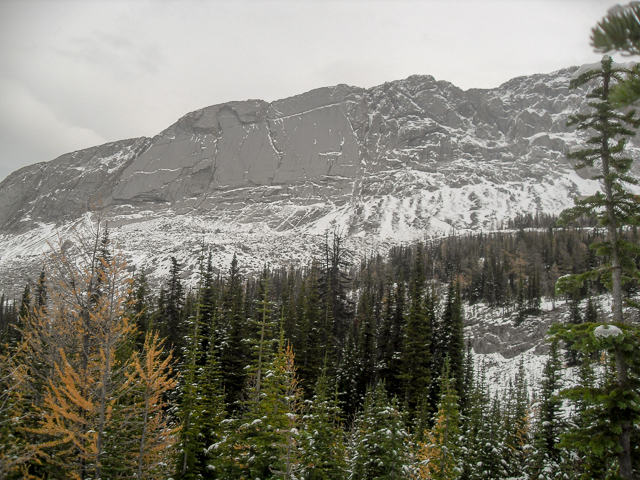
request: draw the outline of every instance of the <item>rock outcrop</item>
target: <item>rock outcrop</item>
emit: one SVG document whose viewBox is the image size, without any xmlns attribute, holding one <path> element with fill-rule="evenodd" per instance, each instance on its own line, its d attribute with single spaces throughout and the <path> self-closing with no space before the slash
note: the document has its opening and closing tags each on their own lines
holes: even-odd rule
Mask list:
<svg viewBox="0 0 640 480">
<path fill-rule="evenodd" d="M 83 212 L 99 207 L 103 200 L 109 197 L 124 169 L 149 147 L 151 139 L 139 138 L 111 143 L 63 155 L 50 162 L 43 162 L 21 168 L 10 175 L 0 184 L 0 231 L 27 230 L 38 222 L 58 222 L 79 217 Z"/>
<path fill-rule="evenodd" d="M 251 100 L 211 106 L 190 113 L 153 138 L 130 139 L 84 150 L 20 169 L 0 183 L 0 289 L 20 288 L 37 267 L 42 250 L 78 222 L 85 221 L 84 212 L 98 209 L 127 255 L 137 264 L 145 263 L 151 277 L 161 274 L 169 256 L 186 257 L 204 241 L 214 248 L 214 259 L 223 269 L 235 251 L 243 256 L 242 263 L 249 269 L 269 263 L 306 262 L 328 229 L 338 228 L 353 249 L 363 254 L 386 250 L 390 245 L 451 231 L 498 228 L 503 220 L 529 212 L 557 213 L 571 204 L 573 196 L 592 192 L 598 184 L 575 173 L 564 152 L 581 141 L 577 133 L 566 126 L 568 116 L 585 105 L 585 90 L 569 91 L 569 79 L 575 67 L 548 74 L 516 78 L 495 89 L 465 91 L 430 76 L 414 76 L 368 89 L 338 85 L 271 102 Z M 640 153 L 635 142 L 630 146 L 632 156 Z"/>
<path fill-rule="evenodd" d="M 343 85 L 320 89 L 272 103 L 253 100 L 215 105 L 190 113 L 152 139 L 141 138 L 109 144 L 61 156 L 53 161 L 24 167 L 0 183 L 0 232 L 25 232 L 40 223 L 57 223 L 75 218 L 92 202 L 124 215 L 168 209 L 178 213 L 222 217 L 231 222 L 249 223 L 264 222 L 273 230 L 284 231 L 302 227 L 314 232 L 332 222 L 352 234 L 375 234 L 398 239 L 427 230 L 494 228 L 503 218 L 529 211 L 557 212 L 568 205 L 572 196 L 594 187 L 573 173 L 564 152 L 579 140 L 566 126 L 567 117 L 584 105 L 585 91 L 568 91 L 571 68 L 550 74 L 516 78 L 493 90 L 463 90 L 429 76 L 414 76 L 366 90 Z"/>
</svg>

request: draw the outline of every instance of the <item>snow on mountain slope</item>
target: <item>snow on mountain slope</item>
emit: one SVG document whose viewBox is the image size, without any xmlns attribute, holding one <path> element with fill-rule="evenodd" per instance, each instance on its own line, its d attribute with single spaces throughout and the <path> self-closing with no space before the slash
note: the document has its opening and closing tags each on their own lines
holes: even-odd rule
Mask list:
<svg viewBox="0 0 640 480">
<path fill-rule="evenodd" d="M 211 106 L 188 114 L 156 136 L 116 142 L 69 154 L 15 171 L 0 184 L 0 291 L 17 298 L 26 281 L 38 277 L 43 254 L 98 219 L 108 222 L 111 239 L 120 247 L 133 268 L 144 269 L 153 284 L 167 277 L 172 255 L 185 265 L 185 280 L 194 284 L 197 254 L 204 244 L 212 253 L 215 267 L 226 272 L 235 253 L 244 271 L 255 271 L 267 265 L 305 264 L 319 252 L 327 231 L 336 229 L 343 233 L 345 246 L 360 256 L 386 252 L 391 246 L 447 233 L 495 229 L 518 214 L 540 212 L 556 214 L 573 203 L 573 197 L 593 193 L 598 187 L 586 171 L 576 173 L 566 159 L 566 151 L 585 140 L 565 125 L 570 114 L 585 108 L 585 91 L 567 88 L 576 68 L 514 79 L 493 90 L 463 90 L 429 76 L 414 76 L 365 90 L 343 85 L 319 89 L 272 103 L 254 100 Z M 489 384 L 502 385 L 513 377 L 521 358 L 531 379 L 539 378 L 546 357 L 543 339 L 548 325 L 567 313 L 560 307 L 520 326 L 492 309 L 476 306 L 467 310 L 466 333 L 472 338 L 477 361 L 486 363 Z M 632 157 L 640 154 L 640 145 L 635 138 L 629 147 Z"/>
<path fill-rule="evenodd" d="M 22 168 L 0 184 L 0 267 L 7 289 L 25 282 L 17 272 L 33 272 L 32 268 L 16 270 L 17 265 L 34 265 L 54 224 L 63 231 L 85 211 L 98 207 L 127 254 L 159 274 L 168 255 L 180 256 L 204 241 L 214 246 L 223 264 L 236 250 L 244 255 L 246 269 L 267 262 L 305 262 L 327 229 L 341 228 L 357 250 L 379 251 L 389 245 L 456 230 L 497 228 L 504 220 L 521 213 L 536 211 L 557 213 L 571 204 L 573 196 L 591 193 L 598 185 L 574 173 L 565 158 L 565 150 L 578 143 L 577 134 L 566 129 L 567 116 L 584 105 L 584 91 L 568 91 L 568 81 L 575 67 L 554 73 L 514 79 L 494 90 L 463 90 L 428 76 L 415 76 L 366 90 L 342 85 L 313 91 L 271 103 L 254 100 L 217 105 L 192 112 L 154 138 L 122 141 L 66 155 L 52 161 Z"/>
<path fill-rule="evenodd" d="M 36 279 L 44 251 L 70 237 L 72 230 L 99 217 L 108 223 L 112 237 L 133 266 L 146 271 L 152 283 L 166 276 L 172 255 L 185 264 L 186 275 L 193 275 L 196 255 L 205 244 L 211 249 L 216 267 L 225 272 L 234 253 L 245 270 L 256 270 L 265 265 L 304 264 L 319 251 L 327 231 L 337 229 L 343 233 L 346 247 L 361 255 L 385 253 L 390 246 L 457 231 L 498 229 L 505 220 L 524 213 L 556 213 L 573 204 L 573 197 L 593 193 L 598 186 L 585 171 L 576 173 L 566 159 L 566 151 L 585 140 L 565 125 L 570 114 L 585 108 L 585 89 L 568 90 L 575 66 L 552 73 L 516 78 L 494 89 L 463 91 L 449 83 L 426 76 L 414 76 L 368 89 L 345 86 L 327 87 L 271 103 L 253 100 L 215 105 L 188 114 L 152 139 L 142 138 L 106 144 L 17 170 L 0 184 L 0 290 L 16 297 L 28 279 Z M 533 372 L 541 366 L 536 353 L 543 333 L 535 331 L 535 342 L 518 347 L 501 344 L 500 353 L 485 351 L 481 355 L 528 356 Z M 474 332 L 474 336 L 490 346 L 492 331 Z M 629 147 L 632 157 L 640 154 L 640 144 L 635 139 Z M 496 359 L 493 372 L 503 371 Z"/>
</svg>

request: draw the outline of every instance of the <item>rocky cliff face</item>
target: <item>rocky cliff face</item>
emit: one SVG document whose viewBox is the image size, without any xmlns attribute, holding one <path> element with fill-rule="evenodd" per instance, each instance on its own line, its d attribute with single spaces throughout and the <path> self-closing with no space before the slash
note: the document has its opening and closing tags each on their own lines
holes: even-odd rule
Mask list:
<svg viewBox="0 0 640 480">
<path fill-rule="evenodd" d="M 392 244 L 454 230 L 489 229 L 520 213 L 540 211 L 555 213 L 570 205 L 574 196 L 591 192 L 598 186 L 575 173 L 565 158 L 565 151 L 579 142 L 577 134 L 566 127 L 567 117 L 584 105 L 585 91 L 569 91 L 569 78 L 575 67 L 550 74 L 516 78 L 495 89 L 462 91 L 451 84 L 428 76 L 414 76 L 369 89 L 343 86 L 323 88 L 272 103 L 255 100 L 214 105 L 188 114 L 155 137 L 126 140 L 68 154 L 54 160 L 20 169 L 0 183 L 0 273 L 8 284 L 23 285 L 29 264 L 36 264 L 48 241 L 70 229 L 89 210 L 100 210 L 112 228 L 112 235 L 137 265 L 146 264 L 151 276 L 162 274 L 169 256 L 185 257 L 203 241 L 213 246 L 215 258 L 224 269 L 234 252 L 241 254 L 246 268 L 272 263 L 306 261 L 327 229 L 338 228 L 345 234 L 350 245 L 359 252 L 383 251 Z M 631 153 L 639 153 L 635 143 Z"/>
<path fill-rule="evenodd" d="M 91 203 L 109 207 L 112 214 L 125 215 L 171 209 L 174 213 L 212 216 L 243 224 L 264 222 L 274 232 L 300 228 L 316 233 L 333 223 L 353 234 L 374 234 L 387 238 L 403 238 L 430 230 L 496 227 L 500 220 L 527 211 L 556 212 L 569 204 L 571 196 L 594 187 L 573 174 L 564 152 L 577 142 L 576 134 L 566 128 L 566 117 L 584 104 L 584 91 L 568 91 L 570 68 L 551 74 L 517 78 L 493 90 L 463 90 L 428 76 L 415 76 L 366 90 L 342 85 L 318 90 L 270 103 L 254 100 L 216 105 L 192 112 L 152 139 L 143 138 L 113 143 L 62 156 L 55 160 L 22 168 L 0 184 L 0 232 L 26 232 L 39 223 L 61 222 L 76 217 Z"/>
<path fill-rule="evenodd" d="M 39 222 L 58 222 L 79 217 L 82 212 L 91 208 L 92 201 L 97 206 L 101 199 L 107 197 L 111 192 L 124 168 L 148 148 L 150 140 L 142 138 L 121 141 L 63 155 L 50 162 L 44 162 L 21 168 L 7 177 L 0 185 L 0 231 L 12 231 L 29 229 Z"/>
</svg>

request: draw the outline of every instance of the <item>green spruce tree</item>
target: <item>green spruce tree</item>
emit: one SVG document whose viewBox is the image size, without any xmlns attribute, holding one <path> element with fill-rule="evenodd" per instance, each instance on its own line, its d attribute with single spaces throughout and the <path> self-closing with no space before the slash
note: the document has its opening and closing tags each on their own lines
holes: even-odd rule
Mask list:
<svg viewBox="0 0 640 480">
<path fill-rule="evenodd" d="M 230 409 L 234 410 L 238 408 L 246 381 L 246 372 L 245 368 L 250 362 L 250 351 L 245 340 L 248 333 L 246 324 L 244 300 L 244 293 L 240 271 L 235 253 L 230 266 L 225 289 L 223 294 L 216 338 L 219 346 L 220 365 L 223 378 L 226 402 Z"/>
<path fill-rule="evenodd" d="M 403 394 L 400 379 L 401 358 L 399 354 L 402 350 L 403 340 L 403 335 L 406 323 L 405 318 L 405 294 L 404 281 L 400 280 L 398 284 L 387 286 L 387 295 L 383 303 L 382 325 L 380 331 L 378 344 L 380 361 L 379 366 L 379 372 L 380 378 L 385 384 L 390 395 L 394 396 Z"/>
<path fill-rule="evenodd" d="M 459 401 L 454 379 L 451 375 L 450 361 L 448 355 L 445 359 L 443 372 L 440 380 L 441 394 L 434 426 L 423 441 L 419 441 L 417 454 L 419 478 L 438 480 L 453 480 L 459 478 L 463 471 L 461 459 L 461 439 Z"/>
<path fill-rule="evenodd" d="M 514 477 L 521 474 L 525 469 L 529 461 L 530 453 L 532 449 L 531 440 L 530 410 L 528 386 L 525 375 L 524 362 L 521 358 L 514 380 L 507 393 L 507 399 L 505 407 L 502 412 L 505 449 L 503 454 L 508 474 Z"/>
<path fill-rule="evenodd" d="M 562 375 L 563 368 L 558 341 L 553 339 L 550 346 L 549 356 L 545 366 L 540 384 L 540 389 L 534 433 L 533 450 L 528 469 L 532 478 L 543 480 L 554 480 L 563 475 L 564 470 L 562 450 L 559 446 L 561 432 L 565 429 L 564 420 L 561 414 L 562 401 L 559 394 L 563 384 Z"/>
<path fill-rule="evenodd" d="M 383 383 L 379 383 L 374 387 L 370 388 L 366 394 L 363 409 L 356 418 L 352 431 L 348 449 L 349 459 L 349 479 L 354 480 L 366 479 L 397 480 L 406 478 L 407 468 L 409 464 L 408 435 L 405 424 L 403 413 L 400 409 L 396 398 L 389 400 Z"/>
<path fill-rule="evenodd" d="M 593 195 L 575 201 L 575 207 L 564 211 L 559 219 L 564 223 L 572 221 L 583 215 L 595 215 L 607 232 L 607 238 L 602 242 L 593 245 L 598 254 L 607 258 L 608 262 L 604 267 L 584 274 L 565 278 L 563 284 L 582 285 L 585 281 L 600 277 L 612 294 L 613 321 L 621 328 L 628 329 L 623 314 L 623 283 L 639 277 L 634 255 L 640 252 L 639 247 L 625 239 L 624 232 L 625 227 L 638 224 L 640 220 L 640 207 L 634 194 L 628 190 L 628 186 L 638 184 L 637 180 L 629 174 L 633 159 L 624 155 L 627 139 L 635 134 L 634 129 L 640 128 L 640 119 L 636 118 L 634 109 L 624 113 L 614 110 L 610 97 L 611 88 L 633 75 L 627 69 L 614 66 L 611 57 L 606 56 L 602 59 L 600 67 L 588 69 L 570 82 L 573 89 L 596 81 L 591 92 L 587 95 L 591 112 L 573 115 L 570 119 L 569 125 L 577 124 L 579 130 L 595 131 L 595 135 L 588 140 L 589 147 L 570 152 L 568 157 L 577 160 L 576 169 L 599 165 L 599 174 L 593 178 L 600 180 L 602 190 Z M 635 417 L 633 405 L 625 401 L 620 404 L 619 415 L 613 421 L 618 422 L 619 464 L 620 476 L 625 479 L 633 478 L 633 467 L 631 438 L 633 421 Z M 617 389 L 625 398 L 633 394 L 633 379 L 630 375 L 629 351 L 623 351 L 623 343 L 612 345 L 616 368 Z M 588 334 L 590 327 L 584 329 L 579 326 L 571 330 Z M 626 344 L 626 348 L 633 350 L 638 348 L 632 341 Z"/>
<path fill-rule="evenodd" d="M 607 16 L 602 19 L 592 30 L 591 42 L 596 51 L 607 53 L 614 51 L 619 51 L 627 54 L 640 55 L 640 5 L 636 2 L 632 2 L 624 6 L 617 5 L 610 9 Z M 610 98 L 615 106 L 621 107 L 634 104 L 640 97 L 640 76 L 633 76 L 624 80 L 612 89 Z M 636 68 L 636 72 L 640 74 L 640 69 Z"/>
<path fill-rule="evenodd" d="M 300 461 L 297 449 L 302 413 L 302 392 L 297 377 L 293 351 L 289 345 L 285 345 L 284 332 L 281 330 L 278 352 L 269 364 L 265 366 L 265 374 L 258 401 L 252 399 L 248 400 L 236 434 L 237 439 L 233 454 L 236 467 L 236 478 L 284 479 L 291 480 L 300 467 Z"/>
<path fill-rule="evenodd" d="M 432 297 L 425 298 L 424 246 L 420 243 L 417 247 L 416 257 L 410 285 L 410 304 L 405 331 L 403 337 L 403 344 L 401 354 L 401 365 L 399 379 L 402 384 L 404 401 L 411 416 L 415 417 L 422 410 L 426 410 L 432 379 L 432 334 L 433 310 L 428 302 L 433 301 Z"/>
<path fill-rule="evenodd" d="M 450 377 L 453 379 L 454 387 L 459 398 L 462 398 L 464 391 L 464 361 L 465 353 L 464 334 L 463 330 L 464 324 L 464 319 L 460 286 L 456 280 L 449 283 L 447 296 L 441 321 L 439 327 L 439 333 L 436 335 L 437 343 L 435 351 L 436 369 L 436 373 L 444 371 L 444 359 L 448 356 L 450 364 Z"/>
<path fill-rule="evenodd" d="M 561 446 L 576 454 L 580 461 L 577 469 L 580 479 L 595 478 L 632 478 L 640 460 L 640 452 L 637 446 L 638 431 L 630 426 L 640 424 L 640 350 L 636 331 L 633 327 L 590 324 L 583 324 L 569 328 L 556 324 L 551 331 L 557 339 L 573 343 L 575 348 L 580 352 L 579 379 L 576 385 L 562 390 L 562 395 L 573 403 L 575 411 L 570 427 L 562 436 Z M 617 356 L 619 351 L 623 352 L 629 379 L 622 386 L 619 381 Z"/>
<path fill-rule="evenodd" d="M 341 417 L 342 412 L 339 406 L 337 390 L 331 391 L 325 367 L 315 386 L 313 398 L 305 402 L 305 411 L 300 443 L 301 478 L 305 480 L 343 480 L 347 475 L 346 452 Z"/>
</svg>

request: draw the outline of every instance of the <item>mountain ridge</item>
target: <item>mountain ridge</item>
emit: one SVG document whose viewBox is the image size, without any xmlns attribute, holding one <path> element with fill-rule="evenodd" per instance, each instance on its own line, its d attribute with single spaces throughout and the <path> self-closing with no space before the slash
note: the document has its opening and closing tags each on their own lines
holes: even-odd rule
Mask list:
<svg viewBox="0 0 640 480">
<path fill-rule="evenodd" d="M 484 115 L 497 120 L 491 110 L 491 103 L 481 101 L 491 91 L 517 86 L 528 79 L 544 78 L 544 75 L 512 79 L 496 89 L 472 89 L 465 92 L 446 81 L 437 81 L 429 75 L 414 75 L 405 79 L 366 89 L 341 85 L 321 88 L 273 102 L 254 100 L 228 102 L 189 112 L 172 125 L 151 139 L 144 137 L 130 140 L 145 143 L 145 148 L 138 150 L 135 158 L 109 179 L 116 187 L 105 196 L 102 189 L 99 196 L 108 204 L 147 203 L 151 202 L 174 203 L 189 194 L 203 195 L 208 188 L 218 190 L 242 186 L 268 186 L 289 185 L 299 179 L 334 181 L 339 189 L 349 188 L 344 180 L 362 174 L 362 160 L 372 160 L 369 171 L 381 157 L 391 158 L 392 148 L 377 152 L 372 144 L 373 136 L 396 136 L 395 144 L 405 150 L 415 147 L 424 147 L 424 138 L 447 134 L 447 127 L 461 127 L 460 118 Z M 119 145 L 121 141 L 66 154 L 46 164 L 40 163 L 14 173 L 0 184 L 0 201 L 15 173 L 31 173 L 34 166 L 45 168 L 65 158 Z M 445 139 L 428 149 L 414 164 L 421 170 L 425 169 L 425 155 L 449 161 L 454 154 L 454 147 Z M 0 213 L 0 229 L 5 230 L 20 222 L 19 208 L 6 215 L 4 207 Z M 317 128 L 317 118 L 303 119 L 302 115 L 314 117 L 319 109 L 332 110 L 331 124 L 323 129 Z M 400 110 L 407 121 L 386 128 L 384 115 L 393 109 Z M 294 145 L 286 145 L 286 124 L 280 128 L 278 124 L 289 122 L 295 120 L 296 140 L 303 138 Z M 185 183 L 179 173 L 190 173 L 191 180 L 181 190 L 177 183 Z M 435 91 L 430 100 L 419 106 L 414 100 Z M 504 120 L 495 122 L 501 133 L 507 133 L 509 126 Z M 450 103 L 457 103 L 458 116 L 445 111 Z M 322 144 L 315 149 L 304 141 L 311 137 Z M 240 139 L 237 130 L 247 130 L 247 125 L 258 131 L 243 131 L 244 137 Z M 244 141 L 243 149 L 234 149 L 237 140 Z M 369 115 L 368 125 L 363 122 L 363 108 Z M 188 136 L 191 149 L 181 148 Z M 219 149 L 211 154 L 201 152 L 209 148 Z M 474 135 L 487 136 L 487 131 L 475 131 Z M 466 145 L 466 153 L 473 153 L 473 146 Z M 39 221 L 51 221 L 47 216 L 40 216 Z M 397 105 L 398 98 L 405 100 L 405 105 Z M 296 130 L 307 128 L 306 136 Z M 210 160 L 212 155 L 217 157 L 214 165 Z M 200 162 L 189 161 L 195 155 Z M 522 122 L 517 127 L 523 129 L 526 124 Z M 442 92 L 448 94 L 448 100 L 442 96 Z M 408 161 L 416 160 L 409 155 Z"/>
<path fill-rule="evenodd" d="M 503 221 L 528 212 L 558 213 L 572 203 L 572 197 L 593 192 L 599 185 L 584 172 L 576 173 L 565 157 L 565 151 L 581 142 L 581 135 L 565 127 L 568 116 L 585 105 L 585 89 L 569 90 L 569 79 L 577 66 L 555 72 L 515 78 L 494 89 L 462 89 L 428 75 L 415 75 L 367 89 L 342 85 L 324 87 L 276 101 L 250 100 L 221 103 L 190 112 L 155 136 L 124 140 L 66 154 L 56 159 L 18 169 L 0 184 L 0 271 L 9 285 L 24 285 L 25 275 L 33 275 L 40 256 L 54 237 L 67 235 L 76 224 L 88 221 L 87 211 L 100 210 L 127 257 L 137 266 L 147 269 L 151 277 L 162 275 L 169 257 L 204 242 L 214 248 L 214 261 L 226 266 L 234 252 L 242 254 L 247 270 L 265 265 L 307 262 L 327 230 L 340 229 L 353 249 L 361 253 L 383 251 L 390 246 L 448 232 L 498 229 Z M 640 152 L 636 140 L 629 145 L 632 152 Z"/>
</svg>

